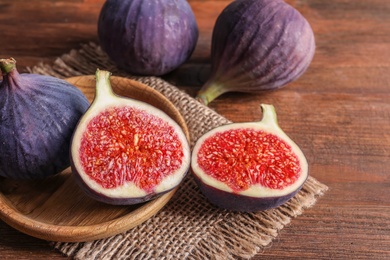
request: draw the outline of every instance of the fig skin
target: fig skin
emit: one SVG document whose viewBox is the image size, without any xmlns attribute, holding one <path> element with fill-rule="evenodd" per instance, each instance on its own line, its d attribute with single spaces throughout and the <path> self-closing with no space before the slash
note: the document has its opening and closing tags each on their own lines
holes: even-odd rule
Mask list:
<svg viewBox="0 0 390 260">
<path fill-rule="evenodd" d="M 98 21 L 98 34 L 100 43 L 103 49 L 118 67 L 130 73 L 138 75 L 160 76 L 169 73 L 185 62 L 192 54 L 195 48 L 197 41 L 199 32 L 195 17 L 190 6 L 186 0 L 155 0 L 151 1 L 137 0 L 107 0 L 103 6 Z"/>
<path fill-rule="evenodd" d="M 233 123 L 215 128 L 206 133 L 199 138 L 195 144 L 192 152 L 191 163 L 191 167 L 194 178 L 201 192 L 212 204 L 223 209 L 244 212 L 252 212 L 261 211 L 277 207 L 285 203 L 289 200 L 302 188 L 308 177 L 308 163 L 303 153 L 300 149 L 283 131 L 278 125 L 276 113 L 273 106 L 262 104 L 263 116 L 261 122 L 255 122 Z M 294 169 L 294 176 L 287 174 L 281 174 L 274 170 L 274 174 L 285 176 L 280 179 L 274 175 L 265 177 L 273 171 L 260 169 L 271 169 L 280 162 L 285 155 L 278 152 L 276 147 L 271 148 L 276 151 L 265 149 L 261 145 L 259 149 L 250 148 L 251 152 L 248 155 L 249 160 L 243 163 L 238 157 L 244 157 L 246 150 L 230 154 L 226 154 L 230 146 L 240 150 L 238 144 L 231 137 L 231 133 L 229 133 L 229 139 L 221 139 L 224 143 L 223 147 L 216 143 L 208 143 L 209 147 L 214 147 L 199 157 L 202 146 L 208 139 L 226 131 L 235 130 L 241 131 L 245 129 L 256 130 L 275 136 L 284 143 L 282 151 L 287 151 L 296 156 L 296 161 L 292 160 L 286 161 L 280 165 L 286 166 L 286 169 L 278 168 L 283 171 L 289 171 Z M 207 172 L 207 168 L 203 168 L 199 160 L 201 157 L 211 162 L 212 167 L 217 167 L 216 176 L 223 176 L 223 179 L 216 178 Z M 247 187 L 235 190 L 233 187 L 237 187 L 237 182 L 231 185 L 229 173 L 234 173 L 234 178 L 245 184 L 250 183 Z M 220 160 L 218 156 L 214 156 L 214 151 L 223 151 L 224 160 Z M 258 180 L 266 180 L 271 179 L 271 186 L 264 185 Z M 246 147 L 249 142 L 253 144 L 262 139 L 246 140 Z M 242 169 L 241 165 L 245 166 L 245 174 L 240 173 L 237 169 Z M 276 157 L 268 157 L 268 151 L 272 154 L 277 153 Z M 261 158 L 262 153 L 266 155 L 265 159 L 257 159 L 257 154 Z M 289 164 L 299 162 L 299 168 Z M 260 166 L 254 170 L 252 162 L 256 162 L 256 166 Z M 292 182 L 288 182 L 286 178 L 296 179 Z M 274 180 L 278 180 L 276 187 Z M 270 163 L 274 158 L 275 162 Z M 266 142 L 271 142 L 268 138 Z M 253 174 L 252 170 L 257 172 Z M 241 187 L 245 186 L 240 183 Z M 217 138 L 221 138 L 220 134 Z M 254 152 L 256 156 L 252 156 Z M 257 181 L 250 181 L 253 179 Z"/>
<path fill-rule="evenodd" d="M 19 74 L 16 68 L 16 60 L 10 59 L 0 59 L 0 65 L 3 75 L 3 80 L 0 85 L 0 176 L 15 179 L 41 179 L 58 173 L 70 166 L 69 151 L 70 140 L 74 129 L 79 119 L 89 106 L 89 102 L 82 92 L 74 86 L 63 80 L 49 76 L 33 74 Z"/>
<path fill-rule="evenodd" d="M 296 190 L 288 194 L 282 196 L 266 197 L 261 198 L 250 196 L 245 196 L 233 193 L 228 192 L 218 189 L 203 182 L 195 175 L 194 179 L 200 189 L 200 190 L 209 201 L 209 202 L 218 207 L 223 209 L 242 212 L 255 212 L 262 211 L 274 208 L 284 204 L 297 194 L 301 188 L 302 188 L 303 184 Z"/>
<path fill-rule="evenodd" d="M 299 78 L 308 68 L 313 58 L 315 51 L 315 40 L 313 31 L 307 20 L 294 8 L 281 0 L 236 0 L 227 6 L 219 16 L 215 24 L 212 37 L 211 58 L 211 72 L 209 78 L 198 93 L 197 99 L 207 105 L 216 98 L 226 92 L 237 92 L 258 93 L 278 89 Z"/>
<path fill-rule="evenodd" d="M 96 74 L 96 90 L 95 97 L 90 107 L 80 120 L 73 135 L 71 143 L 71 169 L 76 181 L 86 195 L 95 200 L 104 203 L 114 205 L 134 205 L 152 200 L 178 187 L 187 174 L 190 167 L 190 147 L 186 136 L 178 124 L 164 112 L 149 104 L 141 101 L 116 95 L 111 88 L 110 72 L 97 69 Z M 166 149 L 165 154 L 173 153 L 179 150 L 178 154 L 182 153 L 181 164 L 172 170 L 164 159 L 170 159 L 173 165 L 178 165 L 173 162 L 174 157 L 164 157 L 156 164 L 153 158 L 156 152 L 149 153 L 151 158 L 139 157 L 139 153 L 133 153 L 128 151 L 151 150 L 150 146 L 164 154 L 163 146 L 153 146 L 150 140 L 136 146 L 127 140 L 135 140 L 121 131 L 132 133 L 137 132 L 137 144 L 139 134 L 146 139 L 155 139 L 144 132 L 131 129 L 133 123 L 139 127 L 140 123 L 133 121 L 125 122 L 122 128 L 113 127 L 116 121 L 105 122 L 104 130 L 99 126 L 91 126 L 91 122 L 95 123 L 94 119 L 111 109 L 110 117 L 115 118 L 114 109 L 135 108 L 140 111 L 146 111 L 147 115 L 141 118 L 137 116 L 137 120 L 144 121 L 163 132 L 168 129 L 153 124 L 148 118 L 155 116 L 171 127 L 167 130 L 173 130 L 169 138 L 159 139 L 160 143 L 173 145 L 169 141 L 175 134 L 180 144 L 179 149 L 176 145 L 174 150 Z M 137 184 L 149 181 L 151 177 L 143 178 L 148 175 L 149 169 L 152 175 L 157 172 L 164 177 L 155 185 L 149 189 Z M 100 167 L 93 163 L 98 160 L 106 162 L 115 160 L 120 169 L 126 168 L 125 172 L 111 168 L 106 164 L 99 168 L 99 172 L 94 171 L 94 167 Z M 133 174 L 128 169 L 138 169 L 135 160 L 145 161 L 152 162 Z M 122 137 L 106 138 L 100 137 L 103 132 L 114 132 Z M 92 133 L 99 135 L 98 144 L 90 142 Z M 163 171 L 166 164 L 171 171 L 169 175 L 164 175 Z M 95 153 L 95 148 L 100 150 L 96 158 L 95 154 L 90 157 L 86 154 Z M 116 144 L 123 149 L 113 151 L 112 147 Z M 122 161 L 124 153 L 129 160 Z M 87 166 L 91 161 L 94 165 L 91 167 Z M 104 184 L 112 184 L 114 181 L 114 185 L 108 187 Z M 115 181 L 122 178 L 122 182 L 119 183 Z M 82 149 L 83 140 L 86 147 Z M 114 180 L 110 178 L 109 174 L 113 176 Z M 99 141 L 104 139 L 112 141 Z M 130 125 L 130 130 L 125 127 Z M 120 158 L 122 163 L 117 163 Z M 104 172 L 104 176 L 98 175 Z"/>
</svg>

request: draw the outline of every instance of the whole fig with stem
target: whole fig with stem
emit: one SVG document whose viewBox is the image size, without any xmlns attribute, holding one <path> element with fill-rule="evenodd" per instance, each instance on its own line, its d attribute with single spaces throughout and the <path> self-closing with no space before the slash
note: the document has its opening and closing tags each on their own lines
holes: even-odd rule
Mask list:
<svg viewBox="0 0 390 260">
<path fill-rule="evenodd" d="M 307 70 L 313 58 L 315 51 L 315 40 L 313 31 L 307 20 L 294 8 L 281 0 L 236 0 L 229 4 L 219 16 L 213 29 L 211 55 L 211 73 L 209 78 L 198 93 L 196 98 L 206 105 L 222 94 L 228 92 L 240 92 L 257 93 L 280 88 L 297 79 Z"/>
<path fill-rule="evenodd" d="M 247 212 L 261 211 L 277 207 L 285 203 L 295 195 L 302 187 L 308 176 L 308 163 L 303 153 L 296 143 L 291 140 L 278 125 L 274 106 L 262 104 L 263 116 L 262 120 L 258 122 L 234 123 L 218 127 L 206 133 L 198 139 L 193 149 L 191 161 L 192 172 L 202 192 L 209 201 L 215 205 L 224 209 Z"/>
<path fill-rule="evenodd" d="M 73 135 L 71 146 L 72 172 L 80 186 L 88 196 L 100 202 L 117 205 L 130 205 L 149 201 L 176 188 L 186 175 L 190 165 L 190 150 L 187 138 L 179 124 L 161 110 L 147 103 L 131 98 L 116 95 L 111 88 L 110 72 L 102 70 L 96 70 L 96 94 L 91 106 L 81 119 Z"/>
<path fill-rule="evenodd" d="M 196 46 L 198 35 L 198 28 L 194 14 L 189 3 L 185 0 L 155 0 L 151 1 L 139 0 L 107 0 L 101 10 L 98 22 L 98 34 L 100 43 L 103 49 L 118 67 L 130 73 L 140 75 L 151 75 L 158 76 L 166 74 L 172 71 L 189 59 Z"/>
<path fill-rule="evenodd" d="M 0 69 L 4 78 L 0 83 L 0 176 L 16 179 L 41 179 L 58 173 L 70 166 L 69 149 L 71 137 L 78 121 L 90 105 L 88 100 L 80 90 L 66 81 L 54 77 L 35 74 L 19 74 L 16 68 L 16 61 L 12 58 L 7 59 L 0 59 Z"/>
</svg>

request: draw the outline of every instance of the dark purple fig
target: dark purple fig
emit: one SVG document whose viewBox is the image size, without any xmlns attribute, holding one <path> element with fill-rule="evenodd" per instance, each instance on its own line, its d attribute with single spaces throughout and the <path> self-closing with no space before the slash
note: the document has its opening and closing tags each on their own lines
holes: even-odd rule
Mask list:
<svg viewBox="0 0 390 260">
<path fill-rule="evenodd" d="M 272 105 L 261 105 L 263 112 L 263 119 L 259 122 L 235 123 L 218 127 L 208 132 L 197 140 L 192 152 L 191 167 L 196 180 L 201 190 L 211 203 L 225 209 L 248 212 L 260 211 L 276 207 L 288 201 L 301 189 L 308 176 L 308 166 L 306 158 L 300 149 L 282 130 L 278 125 L 275 110 Z"/>
<path fill-rule="evenodd" d="M 3 79 L 0 84 L 0 176 L 17 179 L 38 179 L 59 173 L 70 165 L 69 152 L 70 141 L 74 129 L 79 119 L 89 106 L 89 102 L 82 92 L 72 85 L 63 80 L 48 76 L 33 74 L 19 74 L 16 68 L 16 60 L 11 59 L 0 59 L 0 68 L 3 75 Z"/>
<path fill-rule="evenodd" d="M 92 198 L 105 203 L 119 205 L 131 205 L 151 200 L 177 187 L 186 175 L 190 165 L 190 148 L 185 134 L 179 124 L 158 108 L 135 99 L 121 97 L 113 93 L 110 81 L 110 72 L 97 69 L 96 76 L 96 94 L 91 106 L 81 119 L 75 131 L 72 139 L 71 148 L 72 171 L 81 188 Z"/>
<path fill-rule="evenodd" d="M 315 50 L 315 41 L 313 31 L 306 19 L 294 8 L 281 0 L 237 0 L 229 4 L 219 16 L 213 29 L 211 56 L 212 68 L 210 77 L 199 92 L 197 98 L 207 105 L 210 102 L 222 94 L 228 92 L 241 92 L 256 93 L 264 91 L 277 89 L 298 78 L 305 72 L 312 60 Z"/>
<path fill-rule="evenodd" d="M 151 1 L 139 0 L 107 0 L 103 6 L 98 21 L 98 35 L 102 48 L 119 68 L 131 73 L 141 75 L 152 75 L 157 76 L 165 74 L 172 71 L 188 60 L 195 48 L 198 37 L 198 27 L 194 15 L 190 6 L 186 0 L 155 0 Z"/>
</svg>

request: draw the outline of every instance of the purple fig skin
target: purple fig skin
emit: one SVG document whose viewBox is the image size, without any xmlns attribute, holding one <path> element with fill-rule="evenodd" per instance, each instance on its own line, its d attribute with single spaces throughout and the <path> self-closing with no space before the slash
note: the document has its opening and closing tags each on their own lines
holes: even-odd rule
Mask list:
<svg viewBox="0 0 390 260">
<path fill-rule="evenodd" d="M 195 48 L 198 37 L 198 27 L 194 15 L 190 6 L 187 1 L 181 0 L 156 0 L 152 1 L 136 0 L 107 0 L 103 6 L 98 21 L 98 35 L 102 48 L 117 66 L 122 69 L 133 74 L 142 75 L 151 75 L 158 76 L 166 74 L 172 71 L 189 59 Z"/>
<path fill-rule="evenodd" d="M 294 8 L 281 0 L 237 0 L 229 4 L 219 16 L 213 29 L 211 55 L 212 67 L 210 77 L 199 92 L 197 98 L 206 105 L 222 94 L 228 92 L 237 92 L 258 93 L 278 89 L 299 78 L 308 68 L 313 58 L 315 51 L 315 42 L 313 30 L 307 20 Z"/>
<path fill-rule="evenodd" d="M 0 176 L 15 179 L 41 179 L 58 173 L 70 166 L 69 154 L 70 142 L 73 131 L 79 119 L 89 106 L 89 102 L 82 92 L 72 85 L 63 80 L 48 76 L 33 74 L 19 74 L 16 68 L 8 67 L 2 59 L 0 64 L 3 74 L 3 81 L 0 82 Z"/>
<path fill-rule="evenodd" d="M 246 196 L 238 194 L 232 193 L 227 192 L 206 184 L 199 179 L 195 174 L 194 178 L 200 190 L 210 203 L 222 209 L 241 212 L 257 212 L 275 208 L 287 202 L 298 193 L 303 186 L 303 184 L 296 190 L 286 195 L 277 197 L 256 197 Z"/>
</svg>

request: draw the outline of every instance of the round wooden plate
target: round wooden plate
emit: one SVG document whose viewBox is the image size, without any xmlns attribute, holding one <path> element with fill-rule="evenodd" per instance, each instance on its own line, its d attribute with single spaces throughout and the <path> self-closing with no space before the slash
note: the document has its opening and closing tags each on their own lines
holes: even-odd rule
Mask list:
<svg viewBox="0 0 390 260">
<path fill-rule="evenodd" d="M 139 205 L 125 206 L 117 206 L 104 204 L 88 198 L 78 186 L 72 176 L 70 168 L 59 174 L 40 181 L 18 181 L 0 178 L 0 218 L 9 225 L 22 232 L 38 238 L 52 241 L 73 242 L 89 241 L 108 237 L 128 230 L 144 222 L 158 212 L 172 197 L 176 190 L 171 191 L 156 199 Z M 180 125 L 189 139 L 189 133 L 185 122 L 181 115 L 174 105 L 160 93 L 141 83 L 126 78 L 111 76 L 111 82 L 114 92 L 119 95 L 131 97 L 151 104 L 164 111 Z M 95 75 L 68 78 L 67 81 L 80 88 L 91 102 L 95 92 Z"/>
</svg>

